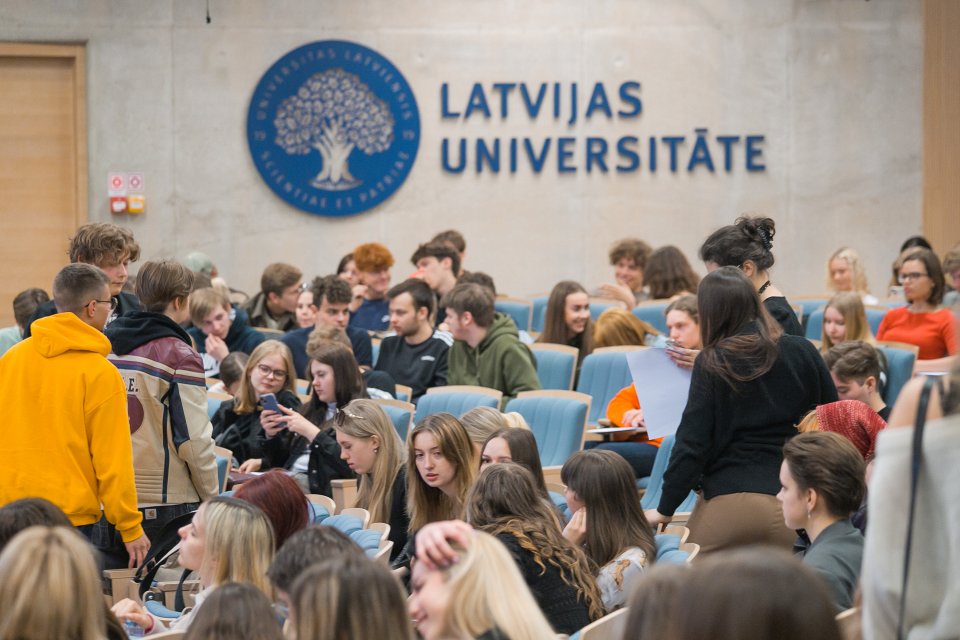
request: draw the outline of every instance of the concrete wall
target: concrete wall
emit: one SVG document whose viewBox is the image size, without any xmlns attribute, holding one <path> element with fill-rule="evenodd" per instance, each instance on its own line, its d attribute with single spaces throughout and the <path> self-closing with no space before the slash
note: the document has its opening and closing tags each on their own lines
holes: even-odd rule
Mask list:
<svg viewBox="0 0 960 640">
<path fill-rule="evenodd" d="M 88 54 L 90 220 L 109 220 L 106 178 L 108 171 L 138 171 L 146 174 L 148 213 L 117 220 L 132 227 L 147 257 L 206 251 L 233 285 L 255 291 L 263 265 L 278 259 L 298 264 L 310 275 L 332 271 L 341 255 L 363 240 L 384 241 L 396 254 L 395 281 L 411 271 L 408 258 L 417 244 L 443 228 L 458 227 L 468 238 L 467 268 L 491 273 L 502 291 L 522 295 L 545 292 L 560 278 L 578 279 L 589 287 L 609 278 L 606 249 L 615 238 L 636 234 L 654 245 L 677 244 L 693 258 L 706 234 L 745 211 L 764 211 L 777 220 L 775 281 L 788 295 L 822 291 L 826 256 L 841 244 L 853 245 L 866 257 L 873 291 L 882 293 L 899 243 L 921 229 L 921 28 L 919 3 L 890 0 L 750 0 L 659 2 L 652 0 L 490 0 L 482 2 L 443 0 L 209 0 L 213 23 L 205 24 L 203 0 L 8 0 L 0 5 L 0 39 L 11 41 L 86 41 Z M 373 48 L 394 62 L 414 89 L 421 113 L 421 150 L 407 182 L 392 198 L 372 211 L 344 219 L 320 218 L 289 207 L 269 191 L 252 164 L 244 136 L 250 95 L 265 70 L 290 49 L 320 39 L 349 39 Z M 646 170 L 627 174 L 586 172 L 559 174 L 551 162 L 539 175 L 522 166 L 515 174 L 449 174 L 441 170 L 441 139 L 578 136 L 603 137 L 685 135 L 689 139 L 681 161 L 688 159 L 696 127 L 708 127 L 710 134 L 763 134 L 764 172 L 747 172 L 741 158 L 731 172 L 685 171 Z M 515 115 L 459 122 L 440 118 L 440 83 L 449 82 L 452 107 L 461 106 L 474 82 L 578 82 L 581 88 L 603 81 L 609 91 L 628 79 L 642 82 L 643 115 L 638 119 L 574 124 Z"/>
</svg>

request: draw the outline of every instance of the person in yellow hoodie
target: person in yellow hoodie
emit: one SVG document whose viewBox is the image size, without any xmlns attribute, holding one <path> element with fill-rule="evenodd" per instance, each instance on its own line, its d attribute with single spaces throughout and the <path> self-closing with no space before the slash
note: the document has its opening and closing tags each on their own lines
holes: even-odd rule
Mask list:
<svg viewBox="0 0 960 640">
<path fill-rule="evenodd" d="M 4 412 L 0 435 L 0 506 L 27 496 L 49 499 L 66 513 L 72 524 L 89 537 L 102 512 L 120 533 L 129 555 L 131 567 L 141 564 L 151 545 L 141 526 L 142 517 L 137 507 L 126 390 L 118 371 L 106 358 L 112 346 L 102 332 L 113 306 L 109 277 L 98 268 L 81 262 L 65 266 L 54 279 L 53 292 L 58 314 L 35 320 L 31 337 L 17 344 L 0 359 L 0 405 Z"/>
</svg>

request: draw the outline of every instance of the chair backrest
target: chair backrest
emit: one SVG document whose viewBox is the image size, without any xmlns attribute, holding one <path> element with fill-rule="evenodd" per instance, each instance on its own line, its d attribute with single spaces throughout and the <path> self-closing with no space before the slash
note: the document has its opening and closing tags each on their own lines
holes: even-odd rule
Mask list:
<svg viewBox="0 0 960 640">
<path fill-rule="evenodd" d="M 498 408 L 503 394 L 498 390 L 475 386 L 459 385 L 458 386 L 438 387 L 430 388 L 418 401 L 413 422 L 418 423 L 425 417 L 435 413 L 446 412 L 458 417 L 471 409 L 481 406 Z"/>
<path fill-rule="evenodd" d="M 799 307 L 798 317 L 802 323 L 815 311 L 825 306 L 830 298 L 820 295 L 812 296 L 790 296 L 791 307 L 795 308 Z"/>
<path fill-rule="evenodd" d="M 544 343 L 534 343 L 529 346 L 535 357 L 537 364 L 537 373 L 542 389 L 572 390 L 577 359 L 580 353 L 577 348 L 567 345 Z"/>
<path fill-rule="evenodd" d="M 665 315 L 665 311 L 671 301 L 654 300 L 641 303 L 632 310 L 633 315 L 639 319 L 649 324 L 664 334 L 668 334 Z"/>
<path fill-rule="evenodd" d="M 871 332 L 874 336 L 878 333 L 879 327 L 889 308 L 882 306 L 873 305 L 865 307 L 865 312 L 867 317 L 867 321 Z"/>
<path fill-rule="evenodd" d="M 223 401 L 232 399 L 231 395 L 223 392 L 207 391 L 207 397 L 208 419 L 211 419 L 216 413 Z"/>
<path fill-rule="evenodd" d="M 406 402 L 411 402 L 412 394 L 412 387 L 405 385 L 399 384 L 395 384 L 396 399 Z"/>
<path fill-rule="evenodd" d="M 903 387 L 913 375 L 916 361 L 916 352 L 911 350 L 888 346 L 881 343 L 877 348 L 885 356 L 887 363 L 887 380 L 882 394 L 885 403 L 889 406 L 893 406 Z"/>
<path fill-rule="evenodd" d="M 311 392 L 311 382 L 305 379 L 301 378 L 297 378 L 295 381 L 295 390 L 298 395 L 309 395 Z"/>
<path fill-rule="evenodd" d="M 628 608 L 624 607 L 613 612 L 591 623 L 579 631 L 578 636 L 579 640 L 618 640 L 626 636 L 626 628 Z"/>
<path fill-rule="evenodd" d="M 660 444 L 649 479 L 646 491 L 641 500 L 642 509 L 653 509 L 658 507 L 662 495 L 663 483 L 663 477 L 669 463 L 675 441 L 675 436 L 671 435 L 663 438 Z M 696 494 L 692 490 L 681 505 L 677 508 L 677 512 L 691 512 L 696 502 Z"/>
<path fill-rule="evenodd" d="M 589 300 L 591 319 L 595 322 L 600 315 L 606 310 L 610 308 L 622 308 L 625 306 L 620 302 L 606 298 L 590 297 Z"/>
<path fill-rule="evenodd" d="M 405 442 L 410 425 L 416 410 L 415 406 L 411 403 L 395 399 L 373 399 L 381 407 L 391 420 L 401 440 Z"/>
<path fill-rule="evenodd" d="M 314 523 L 319 523 L 336 514 L 336 505 L 331 497 L 318 494 L 306 494 L 309 501 L 312 513 L 311 521 Z"/>
<path fill-rule="evenodd" d="M 511 317 L 519 330 L 527 331 L 531 328 L 532 308 L 532 303 L 528 300 L 506 297 L 498 297 L 495 301 L 495 310 L 506 314 Z"/>
<path fill-rule="evenodd" d="M 545 320 L 545 314 L 549 296 L 545 295 L 546 296 L 538 296 L 531 299 L 532 306 L 531 323 L 531 331 L 537 332 L 541 332 L 544 330 Z"/>
<path fill-rule="evenodd" d="M 367 528 L 370 523 L 371 515 L 367 509 L 356 507 L 344 508 L 339 512 L 339 515 L 348 515 L 353 516 L 359 519 L 363 528 Z"/>
<path fill-rule="evenodd" d="M 219 490 L 222 495 L 227 489 L 227 484 L 229 476 L 229 471 L 232 465 L 233 459 L 232 452 L 228 449 L 214 445 L 214 450 L 217 468 L 219 486 Z"/>
<path fill-rule="evenodd" d="M 562 465 L 570 455 L 582 448 L 587 418 L 591 402 L 590 396 L 578 392 L 551 390 L 520 392 L 505 408 L 506 412 L 516 411 L 524 417 L 535 437 L 543 466 Z"/>
<path fill-rule="evenodd" d="M 381 340 L 371 340 L 371 349 L 372 355 L 371 364 L 375 367 L 377 362 L 380 350 L 381 344 Z"/>
<path fill-rule="evenodd" d="M 820 340 L 822 336 L 822 331 L 824 311 L 823 309 L 819 309 L 812 312 L 808 317 L 805 332 L 805 337 L 812 340 Z"/>
<path fill-rule="evenodd" d="M 588 421 L 589 425 L 596 425 L 599 419 L 604 417 L 607 406 L 615 394 L 621 389 L 633 383 L 626 358 L 628 352 L 642 349 L 644 347 L 611 347 L 596 350 L 585 358 L 582 364 L 576 390 L 590 395 L 592 400 Z"/>
</svg>

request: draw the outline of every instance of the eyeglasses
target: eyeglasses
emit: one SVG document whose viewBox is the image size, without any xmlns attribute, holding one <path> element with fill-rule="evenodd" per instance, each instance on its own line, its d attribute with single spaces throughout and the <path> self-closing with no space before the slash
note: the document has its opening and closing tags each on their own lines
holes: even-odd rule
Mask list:
<svg viewBox="0 0 960 640">
<path fill-rule="evenodd" d="M 909 281 L 914 281 L 929 275 L 925 273 L 916 273 L 918 272 L 907 273 L 901 272 L 899 275 L 899 282 L 902 284 Z"/>
<path fill-rule="evenodd" d="M 273 369 L 263 363 L 256 365 L 257 369 L 263 376 L 267 377 L 271 376 L 278 380 L 285 381 L 288 375 L 286 370 Z"/>
<path fill-rule="evenodd" d="M 338 409 L 335 415 L 334 419 L 337 426 L 342 427 L 344 424 L 347 417 L 353 420 L 361 420 L 365 419 L 365 417 L 352 414 L 348 412 L 344 409 Z"/>
<path fill-rule="evenodd" d="M 117 298 L 112 298 L 108 300 L 101 300 L 95 299 L 90 302 L 97 304 L 108 304 L 110 307 L 110 312 L 114 311 L 117 307 L 119 302 Z"/>
</svg>

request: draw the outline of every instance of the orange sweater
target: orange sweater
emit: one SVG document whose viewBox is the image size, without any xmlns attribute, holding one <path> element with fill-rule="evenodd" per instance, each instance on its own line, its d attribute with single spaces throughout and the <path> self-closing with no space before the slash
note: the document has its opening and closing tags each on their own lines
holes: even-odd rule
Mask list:
<svg viewBox="0 0 960 640">
<path fill-rule="evenodd" d="M 628 411 L 641 408 L 635 388 L 632 384 L 620 390 L 608 404 L 606 415 L 613 425 L 620 427 L 624 426 L 623 421 L 624 414 Z M 659 447 L 664 438 L 649 439 L 646 432 L 636 432 L 627 434 L 614 434 L 613 441 L 625 441 L 644 442 Z"/>
<path fill-rule="evenodd" d="M 918 359 L 922 360 L 943 358 L 958 353 L 952 313 L 948 308 L 929 313 L 912 313 L 905 306 L 888 311 L 882 321 L 877 334 L 877 340 L 902 342 L 917 345 L 919 349 Z"/>
</svg>

